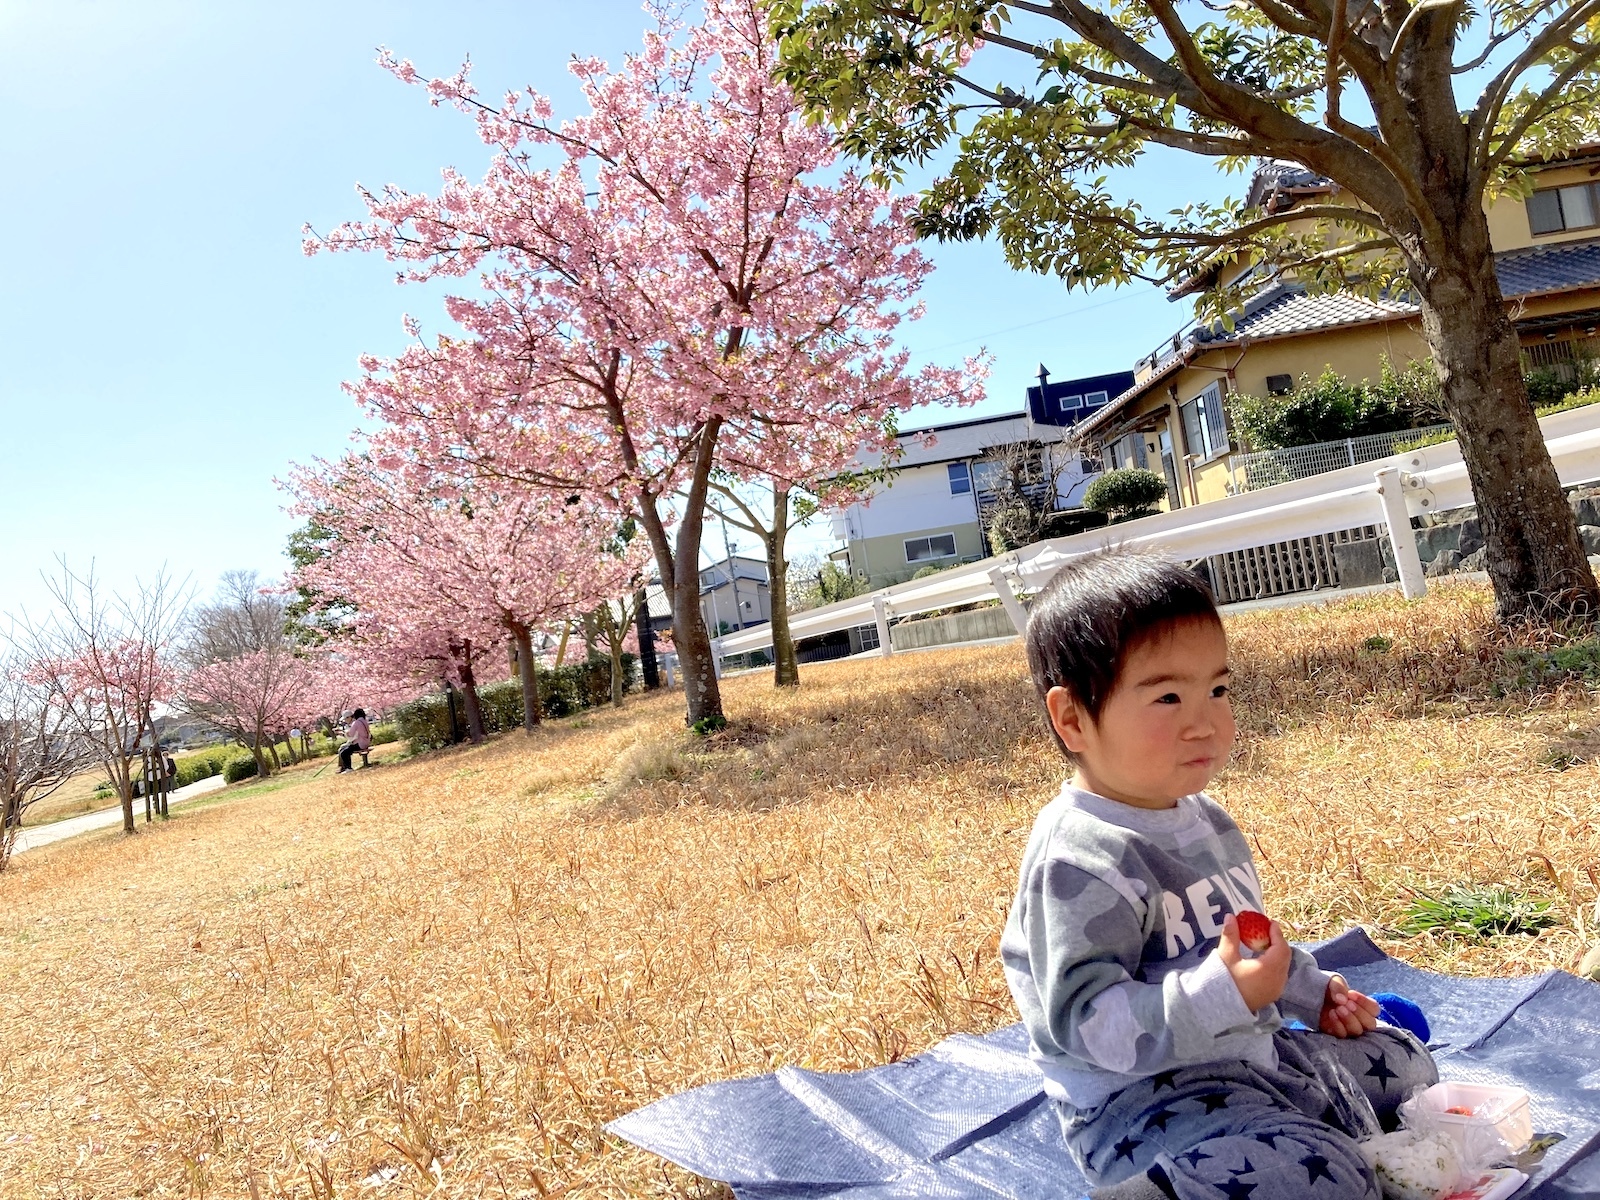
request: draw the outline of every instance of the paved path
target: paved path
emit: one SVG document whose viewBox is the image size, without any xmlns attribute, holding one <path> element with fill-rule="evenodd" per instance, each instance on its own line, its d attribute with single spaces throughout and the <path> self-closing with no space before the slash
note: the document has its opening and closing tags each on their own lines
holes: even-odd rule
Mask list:
<svg viewBox="0 0 1600 1200">
<path fill-rule="evenodd" d="M 122 813 L 120 805 L 40 826 L 22 829 L 11 853 L 16 854 L 92 831 L 121 825 Z M 220 789 L 226 785 L 220 773 L 175 790 L 169 797 L 169 807 Z M 135 820 L 143 824 L 143 798 L 135 797 Z"/>
</svg>

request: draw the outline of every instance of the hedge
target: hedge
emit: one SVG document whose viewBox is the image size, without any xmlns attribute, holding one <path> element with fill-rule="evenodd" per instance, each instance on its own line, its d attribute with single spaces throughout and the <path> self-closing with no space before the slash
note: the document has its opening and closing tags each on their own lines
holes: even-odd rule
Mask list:
<svg viewBox="0 0 1600 1200">
<path fill-rule="evenodd" d="M 549 717 L 561 717 L 610 703 L 611 664 L 608 657 L 565 666 L 552 670 L 536 668 L 542 715 Z M 446 695 L 436 693 L 399 707 L 393 717 L 398 736 L 409 741 L 412 753 L 439 748 L 450 744 L 450 722 Z M 520 684 L 514 679 L 479 686 L 477 691 L 487 734 L 521 728 L 524 714 Z M 636 655 L 623 653 L 624 692 L 637 690 L 640 682 Z M 459 729 L 466 734 L 465 708 L 458 699 L 456 710 Z"/>
</svg>

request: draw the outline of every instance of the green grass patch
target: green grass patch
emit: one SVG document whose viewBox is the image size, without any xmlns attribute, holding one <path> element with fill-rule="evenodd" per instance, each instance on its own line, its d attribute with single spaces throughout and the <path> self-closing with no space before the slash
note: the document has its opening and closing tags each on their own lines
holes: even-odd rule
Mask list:
<svg viewBox="0 0 1600 1200">
<path fill-rule="evenodd" d="M 1404 935 L 1436 933 L 1460 937 L 1485 938 L 1514 935 L 1533 935 L 1558 923 L 1550 901 L 1528 896 L 1499 885 L 1458 885 L 1434 894 L 1419 894 L 1413 898 L 1397 928 Z"/>
<path fill-rule="evenodd" d="M 1592 683 L 1600 684 L 1600 638 L 1586 638 L 1547 650 L 1513 649 L 1507 652 L 1507 658 L 1517 669 L 1516 687 L 1531 687 L 1573 678 L 1580 678 Z"/>
</svg>

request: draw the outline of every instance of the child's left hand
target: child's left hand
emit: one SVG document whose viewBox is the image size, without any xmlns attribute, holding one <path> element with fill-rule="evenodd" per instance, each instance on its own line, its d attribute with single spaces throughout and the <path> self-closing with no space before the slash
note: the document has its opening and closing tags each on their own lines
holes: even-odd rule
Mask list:
<svg viewBox="0 0 1600 1200">
<path fill-rule="evenodd" d="M 1319 1023 L 1322 1033 L 1341 1038 L 1357 1037 L 1376 1026 L 1379 1009 L 1378 1003 L 1370 997 L 1349 987 L 1341 976 L 1333 975 L 1328 983 Z"/>
</svg>

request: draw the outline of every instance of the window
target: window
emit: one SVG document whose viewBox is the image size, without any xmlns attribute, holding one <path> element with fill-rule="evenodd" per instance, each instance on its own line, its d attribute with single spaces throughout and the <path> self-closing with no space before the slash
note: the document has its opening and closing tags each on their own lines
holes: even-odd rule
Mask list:
<svg viewBox="0 0 1600 1200">
<path fill-rule="evenodd" d="M 1294 377 L 1290 374 L 1275 374 L 1266 376 L 1266 386 L 1269 394 L 1276 396 L 1287 395 L 1293 391 L 1294 385 Z"/>
<path fill-rule="evenodd" d="M 1527 202 L 1527 211 L 1532 235 L 1542 235 L 1590 227 L 1597 225 L 1594 185 L 1584 184 L 1536 191 Z"/>
<path fill-rule="evenodd" d="M 945 558 L 954 558 L 956 554 L 956 545 L 953 533 L 946 533 L 910 539 L 904 542 L 906 562 L 913 563 Z"/>
<path fill-rule="evenodd" d="M 1087 407 L 1095 407 L 1102 406 L 1108 401 L 1108 393 L 1104 391 L 1089 392 L 1084 398 Z"/>
<path fill-rule="evenodd" d="M 1004 472 L 1004 464 L 988 459 L 979 461 L 974 465 L 973 474 L 973 481 L 980 493 L 994 492 L 996 483 Z"/>
<path fill-rule="evenodd" d="M 947 465 L 950 494 L 955 495 L 970 494 L 972 487 L 968 464 L 962 463 L 951 463 Z"/>
<path fill-rule="evenodd" d="M 1213 384 L 1194 400 L 1179 407 L 1188 454 L 1208 460 L 1226 452 L 1229 446 L 1219 384 Z"/>
<path fill-rule="evenodd" d="M 1080 410 L 1083 406 L 1084 402 L 1084 397 L 1080 395 L 1070 395 L 1060 398 L 1060 408 L 1063 412 Z"/>
</svg>

